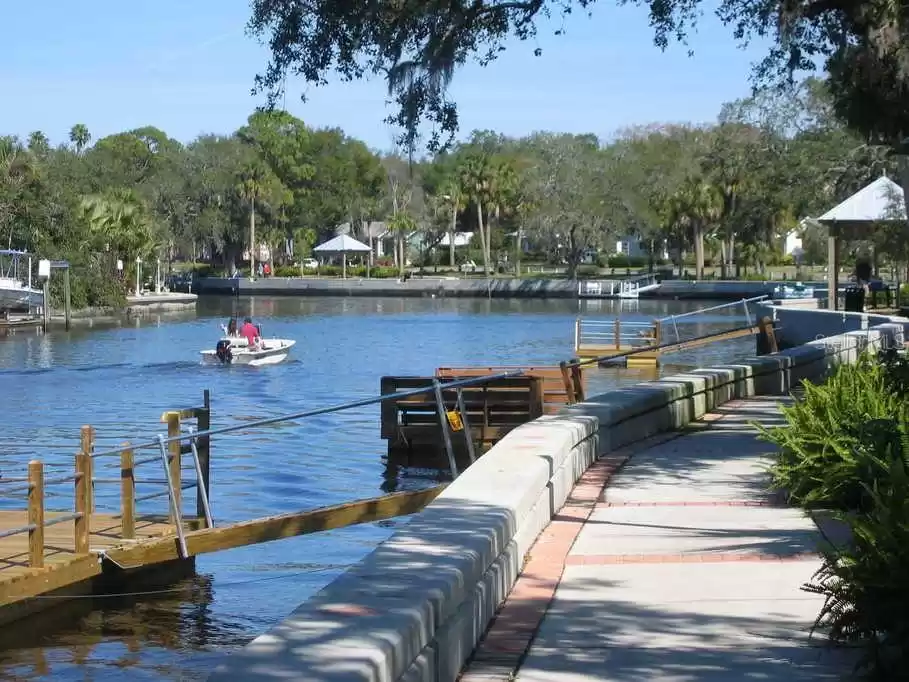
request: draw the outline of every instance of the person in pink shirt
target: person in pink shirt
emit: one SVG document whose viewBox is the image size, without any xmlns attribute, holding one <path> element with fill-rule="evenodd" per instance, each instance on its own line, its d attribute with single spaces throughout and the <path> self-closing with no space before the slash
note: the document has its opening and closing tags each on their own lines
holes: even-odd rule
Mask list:
<svg viewBox="0 0 909 682">
<path fill-rule="evenodd" d="M 259 331 L 257 327 L 252 324 L 251 318 L 246 317 L 244 323 L 239 332 L 240 335 L 246 338 L 250 347 L 254 347 L 257 343 L 259 336 Z"/>
</svg>

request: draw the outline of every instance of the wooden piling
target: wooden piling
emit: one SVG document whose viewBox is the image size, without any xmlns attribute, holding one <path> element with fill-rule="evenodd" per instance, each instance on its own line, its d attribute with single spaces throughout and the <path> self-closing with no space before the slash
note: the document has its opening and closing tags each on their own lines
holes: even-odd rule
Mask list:
<svg viewBox="0 0 909 682">
<path fill-rule="evenodd" d="M 772 319 L 768 315 L 759 320 L 758 325 L 760 332 L 760 341 L 759 345 L 763 345 L 767 352 L 772 353 L 779 353 L 778 341 L 776 337 Z"/>
<path fill-rule="evenodd" d="M 202 492 L 203 486 L 209 501 L 211 500 L 210 487 L 210 439 L 207 435 L 197 439 L 197 450 L 202 478 L 198 483 L 196 504 L 197 508 L 196 512 L 197 518 L 205 519 L 205 510 L 202 498 Z M 209 430 L 211 426 L 211 414 L 210 391 L 205 388 L 203 396 L 203 408 L 197 412 L 197 428 L 199 432 L 204 432 Z"/>
<path fill-rule="evenodd" d="M 75 471 L 75 511 L 77 515 L 74 521 L 74 548 L 76 554 L 89 554 L 90 540 L 90 530 L 91 512 L 89 490 L 91 486 L 90 472 L 91 464 L 91 457 L 84 453 L 78 453 L 75 459 L 76 464 Z"/>
<path fill-rule="evenodd" d="M 80 452 L 88 456 L 87 463 L 87 474 L 88 480 L 87 497 L 88 507 L 90 511 L 95 511 L 94 496 L 93 463 L 92 455 L 94 450 L 95 431 L 93 427 L 89 425 L 85 425 L 81 427 L 80 438 Z"/>
<path fill-rule="evenodd" d="M 36 460 L 31 460 L 28 465 L 28 479 L 29 487 L 28 496 L 27 523 L 31 528 L 28 533 L 29 566 L 33 568 L 42 568 L 44 564 L 44 489 L 43 462 Z"/>
<path fill-rule="evenodd" d="M 170 478 L 173 489 L 174 506 L 179 514 L 182 509 L 181 450 L 181 443 L 178 439 L 169 443 L 168 454 Z M 165 414 L 168 431 L 168 438 L 178 438 L 181 433 L 181 423 L 180 412 L 172 411 Z M 173 512 L 170 512 L 171 522 L 175 524 L 180 522 L 180 518 L 173 518 Z"/>
<path fill-rule="evenodd" d="M 135 491 L 134 454 L 128 441 L 121 453 L 121 532 L 124 539 L 135 539 L 135 516 L 136 512 Z"/>
<path fill-rule="evenodd" d="M 583 370 L 579 363 L 573 362 L 570 369 L 574 391 L 574 402 L 583 402 L 585 399 L 585 393 L 583 381 Z"/>
<path fill-rule="evenodd" d="M 567 398 L 567 404 L 570 405 L 575 403 L 577 394 L 575 386 L 573 384 L 573 378 L 570 370 L 569 369 L 567 361 L 561 361 L 559 367 L 564 385 Z"/>
</svg>

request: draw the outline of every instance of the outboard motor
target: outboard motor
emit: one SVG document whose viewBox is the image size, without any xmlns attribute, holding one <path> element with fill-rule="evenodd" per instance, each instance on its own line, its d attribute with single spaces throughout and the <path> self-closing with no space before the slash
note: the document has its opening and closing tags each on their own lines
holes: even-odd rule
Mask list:
<svg viewBox="0 0 909 682">
<path fill-rule="evenodd" d="M 216 355 L 223 364 L 231 364 L 232 359 L 231 343 L 227 340 L 223 339 L 218 341 L 216 348 Z"/>
</svg>

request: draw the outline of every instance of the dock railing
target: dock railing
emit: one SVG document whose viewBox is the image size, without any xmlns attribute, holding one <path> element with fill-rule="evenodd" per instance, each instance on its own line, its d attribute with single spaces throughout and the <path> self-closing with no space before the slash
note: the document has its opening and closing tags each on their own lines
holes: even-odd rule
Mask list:
<svg viewBox="0 0 909 682">
<path fill-rule="evenodd" d="M 583 298 L 614 297 L 612 298 L 634 297 L 636 293 L 645 288 L 649 288 L 659 283 L 658 275 L 652 273 L 648 273 L 617 280 L 613 279 L 605 280 L 582 280 L 578 282 L 578 296 Z"/>
<path fill-rule="evenodd" d="M 73 552 L 77 555 L 88 555 L 91 551 L 92 517 L 95 511 L 95 484 L 115 483 L 120 485 L 120 503 L 121 537 L 129 540 L 136 536 L 137 503 L 171 494 L 167 489 L 136 497 L 136 466 L 153 461 L 160 461 L 158 456 L 135 460 L 133 447 L 127 442 L 115 451 L 120 457 L 120 475 L 114 479 L 95 475 L 95 458 L 111 453 L 95 453 L 95 428 L 87 425 L 81 428 L 79 452 L 73 458 L 74 474 L 45 476 L 45 463 L 40 460 L 28 461 L 26 477 L 3 477 L 0 481 L 0 497 L 15 499 L 24 493 L 26 500 L 25 524 L 0 530 L 0 539 L 28 534 L 28 557 L 23 563 L 30 568 L 43 568 L 45 564 L 45 529 L 64 523 L 73 523 Z M 194 458 L 198 464 L 195 468 L 197 480 L 181 485 L 180 459 L 172 457 L 178 448 L 173 449 L 169 458 L 168 467 L 179 489 L 198 488 L 199 507 L 207 509 L 207 494 L 209 446 L 207 438 L 201 439 Z M 167 421 L 170 434 L 180 433 L 180 418 L 197 418 L 197 428 L 209 429 L 210 420 L 209 392 L 205 390 L 203 406 L 165 413 L 162 419 Z M 70 494 L 49 490 L 66 485 L 71 486 L 73 512 L 48 511 L 48 497 L 68 498 Z M 162 483 L 160 479 L 149 479 L 141 482 L 153 484 Z M 199 513 L 207 519 L 211 525 L 210 513 Z M 181 517 L 171 516 L 172 523 Z"/>
<path fill-rule="evenodd" d="M 678 321 L 704 314 L 705 313 L 734 309 L 741 305 L 748 327 L 756 325 L 757 314 L 749 310 L 749 304 L 753 304 L 759 302 L 769 300 L 769 296 L 765 295 L 760 295 L 691 311 L 663 317 L 658 320 L 661 326 L 672 330 L 676 342 L 682 341 L 678 326 Z"/>
<path fill-rule="evenodd" d="M 171 519 L 177 534 L 181 556 L 188 556 L 181 503 L 181 491 L 191 487 L 197 487 L 199 481 L 207 481 L 208 451 L 212 437 L 282 423 L 297 421 L 307 418 L 427 394 L 434 396 L 452 477 L 458 477 L 458 470 L 452 442 L 453 432 L 463 430 L 465 439 L 471 439 L 470 425 L 461 426 L 464 420 L 463 399 L 460 388 L 479 386 L 498 380 L 524 376 L 524 371 L 519 369 L 497 374 L 446 382 L 436 379 L 428 386 L 295 413 L 266 418 L 225 427 L 189 429 L 186 433 L 181 431 L 181 420 L 189 411 L 165 413 L 161 420 L 168 424 L 167 434 L 159 435 L 156 439 L 136 444 L 126 444 L 122 447 L 93 453 L 91 459 L 120 456 L 125 473 L 121 476 L 127 489 L 132 486 L 127 472 L 142 464 L 158 461 L 163 467 L 166 490 L 131 499 L 135 501 L 168 495 Z M 182 483 L 182 454 L 191 454 L 197 482 Z M 208 485 L 198 485 L 199 502 L 209 527 L 213 524 L 208 499 Z M 462 408 L 454 411 L 447 410 L 443 396 L 443 390 L 456 389 L 457 402 Z M 132 459 L 137 451 L 155 450 L 156 454 L 137 459 Z M 467 444 L 468 451 L 472 451 L 472 441 Z M 129 503 L 128 493 L 122 497 Z"/>
<path fill-rule="evenodd" d="M 584 319 L 578 316 L 575 326 L 575 340 L 574 345 L 576 352 L 583 348 L 612 348 L 616 350 L 624 348 L 648 347 L 659 341 L 659 325 L 649 322 L 625 321 L 617 317 L 611 320 Z"/>
</svg>

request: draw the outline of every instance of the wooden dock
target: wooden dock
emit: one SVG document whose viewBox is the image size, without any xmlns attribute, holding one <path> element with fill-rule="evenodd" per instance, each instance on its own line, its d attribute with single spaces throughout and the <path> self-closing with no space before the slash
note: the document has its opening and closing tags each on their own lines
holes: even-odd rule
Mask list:
<svg viewBox="0 0 909 682">
<path fill-rule="evenodd" d="M 398 398 L 382 402 L 380 436 L 389 442 L 390 452 L 402 448 L 410 452 L 425 450 L 431 453 L 438 452 L 448 438 L 456 448 L 463 442 L 465 449 L 469 449 L 465 439 L 451 439 L 450 434 L 454 431 L 465 431 L 467 438 L 481 450 L 489 447 L 514 428 L 543 414 L 543 380 L 537 377 L 518 376 L 493 380 L 484 385 L 460 389 L 440 388 L 444 410 L 441 415 L 439 403 L 432 393 Z M 433 387 L 437 377 L 382 377 L 380 383 L 381 394 L 386 395 Z M 472 379 L 477 377 L 457 377 L 457 379 Z"/>
<path fill-rule="evenodd" d="M 633 352 L 624 362 L 630 367 L 652 367 L 658 364 L 660 352 L 655 346 L 659 346 L 662 337 L 660 321 L 656 320 L 652 322 L 628 321 L 619 318 L 607 319 L 586 319 L 579 317 L 575 321 L 574 348 L 575 355 L 581 360 L 585 361 L 597 358 L 607 358 Z"/>
<path fill-rule="evenodd" d="M 666 333 L 666 318 L 650 322 L 624 321 L 618 318 L 601 320 L 582 319 L 578 317 L 575 324 L 575 354 L 582 364 L 598 362 L 609 363 L 623 362 L 627 367 L 656 367 L 664 354 L 686 351 L 717 343 L 758 335 L 758 346 L 772 353 L 777 347 L 773 322 L 767 317 L 749 322 L 743 326 L 711 333 L 692 338 L 673 338 L 672 332 Z M 675 317 L 681 317 L 704 311 L 693 311 Z M 704 310 L 712 310 L 727 306 L 715 306 Z M 729 305 L 741 305 L 741 301 Z"/>
<path fill-rule="evenodd" d="M 183 427 L 192 419 L 195 434 L 209 430 L 211 411 L 207 390 L 203 406 L 168 412 L 162 416 L 170 440 L 163 455 L 159 445 L 146 443 L 135 446 L 125 444 L 115 452 L 94 452 L 94 429 L 83 426 L 80 452 L 74 456 L 73 473 L 46 477 L 44 464 L 36 459 L 28 463 L 26 475 L 17 477 L 6 471 L 0 481 L 0 494 L 7 500 L 22 499 L 22 508 L 0 511 L 0 626 L 56 606 L 73 597 L 116 592 L 138 583 L 143 585 L 192 570 L 196 555 L 415 513 L 437 496 L 445 485 L 224 525 L 216 525 L 208 503 L 210 446 L 209 437 L 193 435 Z M 119 511 L 100 511 L 95 508 L 95 484 L 120 484 Z M 120 464 L 116 480 L 97 475 L 96 460 L 115 456 Z M 147 501 L 163 498 L 169 502 L 170 514 L 140 513 Z M 147 472 L 139 481 L 157 488 L 151 493 L 136 496 L 137 469 Z M 73 512 L 48 508 L 49 498 L 59 507 L 59 497 L 67 498 Z M 196 500 L 184 499 L 185 491 L 196 489 Z M 184 507 L 193 507 L 192 513 L 184 513 Z"/>
</svg>

